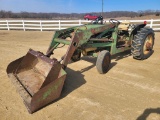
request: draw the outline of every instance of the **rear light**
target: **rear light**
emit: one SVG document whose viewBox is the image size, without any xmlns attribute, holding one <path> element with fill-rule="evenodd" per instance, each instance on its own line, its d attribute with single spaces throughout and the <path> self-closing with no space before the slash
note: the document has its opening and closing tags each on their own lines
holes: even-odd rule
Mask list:
<svg viewBox="0 0 160 120">
<path fill-rule="evenodd" d="M 147 21 L 144 21 L 144 24 L 147 24 Z"/>
</svg>

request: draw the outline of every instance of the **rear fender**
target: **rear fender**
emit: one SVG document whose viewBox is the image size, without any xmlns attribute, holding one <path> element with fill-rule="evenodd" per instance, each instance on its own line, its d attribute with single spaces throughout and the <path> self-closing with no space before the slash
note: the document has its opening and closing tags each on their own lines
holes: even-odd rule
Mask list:
<svg viewBox="0 0 160 120">
<path fill-rule="evenodd" d="M 140 29 L 145 27 L 147 25 L 145 24 L 136 24 L 138 25 L 134 25 L 134 27 L 132 31 L 131 30 L 131 35 L 129 36 L 132 36 L 133 34 L 133 36 L 137 34 L 137 33 Z"/>
</svg>

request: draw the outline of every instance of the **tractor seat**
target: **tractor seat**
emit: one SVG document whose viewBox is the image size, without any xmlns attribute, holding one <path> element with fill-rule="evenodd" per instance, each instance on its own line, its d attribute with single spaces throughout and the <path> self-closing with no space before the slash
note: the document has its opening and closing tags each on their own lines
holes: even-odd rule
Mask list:
<svg viewBox="0 0 160 120">
<path fill-rule="evenodd" d="M 118 29 L 121 30 L 126 30 L 127 31 L 129 27 L 130 23 L 129 21 L 124 21 L 122 22 L 118 25 Z"/>
</svg>

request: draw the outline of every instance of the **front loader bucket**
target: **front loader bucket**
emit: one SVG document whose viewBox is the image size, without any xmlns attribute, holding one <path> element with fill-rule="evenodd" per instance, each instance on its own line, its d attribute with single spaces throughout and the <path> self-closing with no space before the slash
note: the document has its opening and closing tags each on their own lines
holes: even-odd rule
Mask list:
<svg viewBox="0 0 160 120">
<path fill-rule="evenodd" d="M 60 97 L 61 92 L 63 87 L 64 81 L 66 77 L 66 72 L 62 69 L 62 65 L 55 59 L 51 59 L 42 54 L 42 53 L 34 51 L 30 49 L 26 56 L 20 58 L 10 63 L 7 68 L 7 73 L 9 77 L 12 81 L 15 86 L 16 86 L 17 90 L 20 94 L 23 99 L 25 104 L 28 109 L 29 112 L 32 113 L 52 102 L 54 100 Z"/>
</svg>

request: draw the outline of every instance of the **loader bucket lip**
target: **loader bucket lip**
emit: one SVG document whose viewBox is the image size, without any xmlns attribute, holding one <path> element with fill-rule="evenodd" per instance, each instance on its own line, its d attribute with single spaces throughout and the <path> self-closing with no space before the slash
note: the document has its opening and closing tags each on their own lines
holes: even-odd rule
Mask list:
<svg viewBox="0 0 160 120">
<path fill-rule="evenodd" d="M 56 61 L 57 63 L 57 59 L 53 58 L 54 59 L 51 59 L 47 57 L 41 52 L 32 50 L 33 49 L 29 49 L 29 53 L 30 53 L 43 60 L 48 63 L 52 64 Z"/>
<path fill-rule="evenodd" d="M 11 80 L 15 87 L 17 92 L 19 93 L 23 100 L 25 105 L 28 110 L 29 113 L 32 113 L 44 107 L 50 103 L 54 101 L 60 97 L 61 93 L 67 73 L 66 73 L 62 67 L 62 65 L 55 59 L 51 59 L 45 56 L 43 53 L 34 51 L 30 49 L 26 56 L 21 57 L 18 59 L 14 60 L 14 61 L 9 63 L 6 70 L 8 76 Z M 43 84 L 39 90 L 35 93 L 32 96 L 30 93 L 23 83 L 22 84 L 22 80 L 18 78 L 17 77 L 19 73 L 19 67 L 21 70 L 21 64 L 23 66 L 28 59 L 26 59 L 28 54 L 36 58 L 41 59 L 42 59 L 43 62 L 45 62 L 51 66 L 51 68 L 43 83 Z M 28 64 L 32 64 L 31 60 Z M 34 79 L 33 80 L 34 82 Z"/>
<path fill-rule="evenodd" d="M 16 87 L 16 91 L 19 93 L 23 100 L 25 99 L 25 102 L 24 103 L 27 108 L 28 112 L 31 113 L 32 113 L 29 108 L 30 108 L 29 102 L 30 104 L 31 100 L 31 97 L 29 93 L 28 95 L 28 93 L 21 84 L 16 78 L 13 73 L 15 73 L 13 72 L 17 69 L 15 69 L 21 62 L 25 56 L 22 57 L 13 61 L 8 64 L 10 65 L 8 65 L 6 70 L 7 74 L 11 81 L 14 85 Z"/>
<path fill-rule="evenodd" d="M 10 65 L 8 65 L 6 70 L 7 74 L 15 72 L 14 71 L 16 66 L 17 67 L 19 65 L 24 57 L 25 56 L 21 57 L 20 58 L 13 61 L 8 64 Z"/>
</svg>

